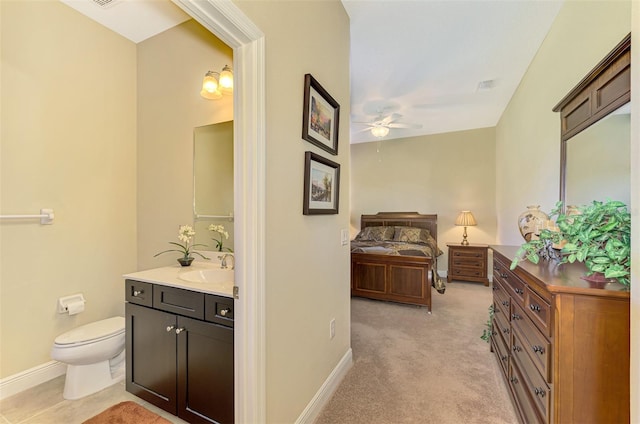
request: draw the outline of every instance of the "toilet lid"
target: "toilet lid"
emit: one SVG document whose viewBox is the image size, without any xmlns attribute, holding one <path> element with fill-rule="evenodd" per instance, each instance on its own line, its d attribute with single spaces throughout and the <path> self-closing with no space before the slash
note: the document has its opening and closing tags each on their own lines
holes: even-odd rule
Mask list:
<svg viewBox="0 0 640 424">
<path fill-rule="evenodd" d="M 55 343 L 59 345 L 75 344 L 108 337 L 125 332 L 125 321 L 124 317 L 113 317 L 107 319 L 87 324 L 76 328 L 60 335 L 55 339 Z"/>
</svg>

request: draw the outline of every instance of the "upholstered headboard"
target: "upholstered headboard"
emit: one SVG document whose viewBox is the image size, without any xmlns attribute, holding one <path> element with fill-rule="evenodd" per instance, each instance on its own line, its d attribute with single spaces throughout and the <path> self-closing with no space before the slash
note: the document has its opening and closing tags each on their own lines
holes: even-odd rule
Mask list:
<svg viewBox="0 0 640 424">
<path fill-rule="evenodd" d="M 361 230 L 367 227 L 376 226 L 399 226 L 414 227 L 428 229 L 432 236 L 437 242 L 437 214 L 420 214 L 416 212 L 380 212 L 374 215 L 361 215 Z"/>
</svg>

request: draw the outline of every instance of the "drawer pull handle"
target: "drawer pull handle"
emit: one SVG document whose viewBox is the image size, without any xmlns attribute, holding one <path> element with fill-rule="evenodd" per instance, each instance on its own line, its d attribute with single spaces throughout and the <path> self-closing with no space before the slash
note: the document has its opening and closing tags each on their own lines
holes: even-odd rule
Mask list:
<svg viewBox="0 0 640 424">
<path fill-rule="evenodd" d="M 515 313 L 511 315 L 512 320 L 520 320 L 521 318 L 521 316 L 517 314 L 516 315 Z"/>
<path fill-rule="evenodd" d="M 504 334 L 509 334 L 510 331 L 509 328 L 504 328 L 503 331 Z"/>
<path fill-rule="evenodd" d="M 492 288 L 493 292 L 494 291 L 498 290 L 498 287 L 494 285 Z"/>
<path fill-rule="evenodd" d="M 519 346 L 515 345 L 514 345 L 512 349 L 513 349 L 514 353 L 515 351 L 516 353 L 521 351 L 521 348 Z"/>
<path fill-rule="evenodd" d="M 134 296 L 132 297 L 137 297 L 145 292 L 143 291 L 145 290 L 140 289 L 142 290 L 134 290 L 132 294 Z"/>
<path fill-rule="evenodd" d="M 167 325 L 166 330 L 167 332 L 171 332 L 175 327 L 172 325 L 168 326 Z"/>
<path fill-rule="evenodd" d="M 181 332 L 185 331 L 185 328 L 181 327 L 179 329 L 178 327 L 175 331 L 176 334 L 180 334 Z"/>
<path fill-rule="evenodd" d="M 534 345 L 532 348 L 535 353 L 544 354 L 545 350 L 544 347 L 538 345 Z"/>
<path fill-rule="evenodd" d="M 524 292 L 523 290 L 519 288 L 515 288 L 515 291 L 516 293 L 521 295 L 525 293 Z"/>
<path fill-rule="evenodd" d="M 536 388 L 538 387 L 534 388 L 534 391 L 536 395 L 541 397 L 545 397 L 546 393 L 546 391 L 542 388 Z"/>
<path fill-rule="evenodd" d="M 511 376 L 510 381 L 512 384 L 516 384 L 518 383 L 518 379 L 516 377 L 512 377 Z"/>
<path fill-rule="evenodd" d="M 503 306 L 509 306 L 509 301 L 502 301 Z"/>
<path fill-rule="evenodd" d="M 500 276 L 505 279 L 508 278 L 508 274 L 504 273 L 500 273 Z"/>
<path fill-rule="evenodd" d="M 500 268 L 499 267 L 494 265 L 493 269 L 496 271 L 499 271 Z"/>
<path fill-rule="evenodd" d="M 535 312 L 540 312 L 541 310 L 540 306 L 535 304 L 530 304 L 530 309 Z"/>
<path fill-rule="evenodd" d="M 504 361 L 502 362 L 507 361 L 508 357 L 509 356 L 505 355 L 501 357 L 501 360 Z"/>
<path fill-rule="evenodd" d="M 225 309 L 220 310 L 219 314 L 223 317 L 225 317 L 231 312 L 229 308 L 225 308 Z"/>
<path fill-rule="evenodd" d="M 494 336 L 498 334 L 496 331 L 492 331 L 492 333 L 490 333 Z"/>
</svg>

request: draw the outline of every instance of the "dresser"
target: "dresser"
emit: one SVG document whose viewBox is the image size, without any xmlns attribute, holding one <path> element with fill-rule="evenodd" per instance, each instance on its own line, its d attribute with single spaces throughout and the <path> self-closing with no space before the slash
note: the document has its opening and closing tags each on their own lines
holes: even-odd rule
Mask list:
<svg viewBox="0 0 640 424">
<path fill-rule="evenodd" d="M 627 423 L 630 419 L 629 388 L 629 370 L 630 292 L 617 283 L 609 283 L 603 288 L 594 288 L 580 278 L 585 272 L 584 264 L 565 264 L 558 266 L 551 262 L 542 261 L 537 266 L 527 261 L 521 263 L 513 270 L 509 269 L 518 246 L 491 246 L 493 253 L 493 312 L 491 348 L 499 364 L 515 409 L 522 423 Z"/>
<path fill-rule="evenodd" d="M 478 244 L 461 245 L 460 243 L 447 243 L 448 249 L 448 265 L 447 280 L 449 284 L 453 280 L 476 282 L 484 283 L 485 287 L 489 285 L 488 276 L 488 245 Z"/>
</svg>

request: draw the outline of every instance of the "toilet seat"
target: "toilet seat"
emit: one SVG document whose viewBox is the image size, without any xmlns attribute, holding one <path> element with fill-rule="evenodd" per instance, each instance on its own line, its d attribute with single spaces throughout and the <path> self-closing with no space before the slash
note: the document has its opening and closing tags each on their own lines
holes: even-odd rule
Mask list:
<svg viewBox="0 0 640 424">
<path fill-rule="evenodd" d="M 84 325 L 64 333 L 55 338 L 54 344 L 60 348 L 65 348 L 79 346 L 96 342 L 121 335 L 125 332 L 125 321 L 124 317 L 113 317 Z"/>
</svg>

